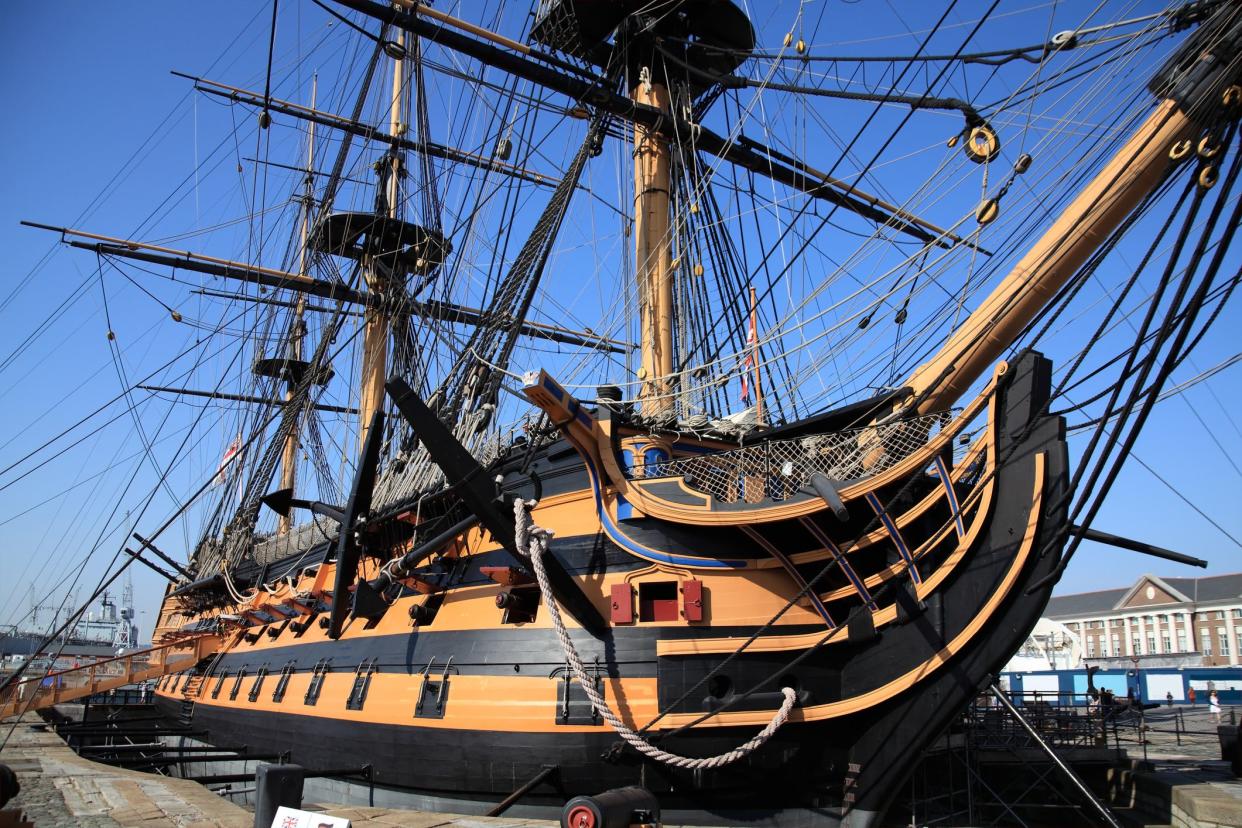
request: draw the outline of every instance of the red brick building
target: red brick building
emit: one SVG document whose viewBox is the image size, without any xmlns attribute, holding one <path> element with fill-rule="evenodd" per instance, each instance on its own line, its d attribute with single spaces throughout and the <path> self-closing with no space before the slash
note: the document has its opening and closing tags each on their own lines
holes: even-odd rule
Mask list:
<svg viewBox="0 0 1242 828">
<path fill-rule="evenodd" d="M 1242 573 L 1198 578 L 1163 578 L 1143 574 L 1132 587 L 1057 596 L 1052 597 L 1043 615 L 1064 624 L 1081 639 L 1084 659 L 1087 663 L 1130 662 L 1137 656 L 1146 666 L 1210 666 L 1239 664 L 1239 644 L 1242 640 Z"/>
</svg>

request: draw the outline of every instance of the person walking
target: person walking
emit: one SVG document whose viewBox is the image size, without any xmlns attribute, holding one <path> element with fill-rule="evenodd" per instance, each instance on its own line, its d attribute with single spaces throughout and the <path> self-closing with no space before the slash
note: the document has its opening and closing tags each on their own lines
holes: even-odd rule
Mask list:
<svg viewBox="0 0 1242 828">
<path fill-rule="evenodd" d="M 1188 691 L 1188 697 L 1190 704 L 1191 702 L 1192 707 L 1196 706 L 1196 695 L 1195 690 L 1192 686 Z"/>
<path fill-rule="evenodd" d="M 1170 691 L 1166 693 L 1166 703 L 1169 708 L 1172 708 L 1174 700 L 1172 693 Z"/>
<path fill-rule="evenodd" d="M 1221 709 L 1217 692 L 1214 689 L 1209 696 L 1209 713 L 1214 722 L 1219 725 L 1221 720 Z"/>
</svg>

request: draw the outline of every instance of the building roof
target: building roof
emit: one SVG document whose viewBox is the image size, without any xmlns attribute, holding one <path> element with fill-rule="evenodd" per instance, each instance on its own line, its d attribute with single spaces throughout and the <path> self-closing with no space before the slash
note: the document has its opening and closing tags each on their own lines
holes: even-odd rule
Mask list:
<svg viewBox="0 0 1242 828">
<path fill-rule="evenodd" d="M 1043 616 L 1053 619 L 1075 617 L 1109 612 L 1130 591 L 1129 587 L 1082 593 L 1054 596 L 1050 599 Z"/>
<path fill-rule="evenodd" d="M 1186 595 L 1193 601 L 1204 602 L 1222 601 L 1242 597 L 1242 572 L 1227 575 L 1199 578 L 1168 578 L 1164 579 L 1169 585 Z"/>
<path fill-rule="evenodd" d="M 1117 610 L 1146 580 L 1183 594 L 1190 602 L 1201 604 L 1242 599 L 1242 572 L 1229 574 L 1196 578 L 1160 578 L 1145 574 L 1129 587 L 1053 596 L 1045 609 L 1044 616 L 1052 619 L 1077 617 L 1108 613 Z"/>
</svg>

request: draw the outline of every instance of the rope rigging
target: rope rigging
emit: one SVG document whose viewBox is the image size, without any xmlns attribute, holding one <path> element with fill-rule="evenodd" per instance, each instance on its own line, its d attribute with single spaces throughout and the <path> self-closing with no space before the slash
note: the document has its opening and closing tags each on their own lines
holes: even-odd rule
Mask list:
<svg viewBox="0 0 1242 828">
<path fill-rule="evenodd" d="M 529 558 L 560 645 L 575 678 L 603 719 L 633 748 L 648 758 L 683 769 L 698 770 L 719 768 L 744 758 L 765 744 L 788 720 L 798 698 L 793 687 L 782 687 L 782 702 L 769 723 L 751 739 L 734 749 L 712 757 L 692 758 L 671 753 L 655 746 L 627 725 L 600 694 L 594 676 L 589 675 L 566 629 L 550 584 L 543 560 L 551 534 L 548 530 L 532 525 L 529 510 L 534 506 L 515 498 L 514 503 L 516 545 L 522 556 Z"/>
</svg>

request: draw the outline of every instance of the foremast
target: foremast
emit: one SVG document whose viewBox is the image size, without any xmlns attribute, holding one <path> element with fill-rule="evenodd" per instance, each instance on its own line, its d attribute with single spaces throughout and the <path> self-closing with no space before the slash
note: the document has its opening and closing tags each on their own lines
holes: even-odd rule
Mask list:
<svg viewBox="0 0 1242 828">
<path fill-rule="evenodd" d="M 382 300 L 397 285 L 391 284 L 400 278 L 398 268 L 384 268 L 373 254 L 363 264 L 368 291 L 381 299 L 366 306 L 360 382 L 359 431 L 359 444 L 365 446 L 373 414 L 383 406 L 387 374 L 390 335 L 393 319 L 388 303 Z M 399 29 L 395 43 L 390 104 L 389 133 L 398 138 L 403 137 L 406 130 L 405 115 L 408 92 L 405 52 L 406 31 Z M 377 214 L 393 220 L 397 219 L 401 201 L 401 180 L 404 175 L 404 154 L 398 145 L 393 145 L 381 165 L 380 193 L 382 198 L 377 199 Z"/>
<path fill-rule="evenodd" d="M 298 274 L 304 278 L 309 278 L 309 237 L 314 201 L 315 122 L 310 122 L 308 131 L 306 163 L 306 180 L 303 198 L 303 212 L 300 233 Z M 281 479 L 280 488 L 294 492 L 297 476 L 297 457 L 300 447 L 300 430 L 294 427 L 286 436 L 281 458 Z M 306 294 L 298 292 L 290 328 L 290 355 L 293 362 L 299 363 L 303 360 L 304 344 L 306 333 L 305 315 L 307 303 Z M 292 527 L 292 515 L 288 512 L 279 515 L 277 534 L 286 536 Z M 285 405 L 292 404 L 296 393 L 292 385 L 288 383 L 285 395 Z M 317 96 L 317 78 L 312 78 L 311 108 L 315 109 Z"/>
</svg>

